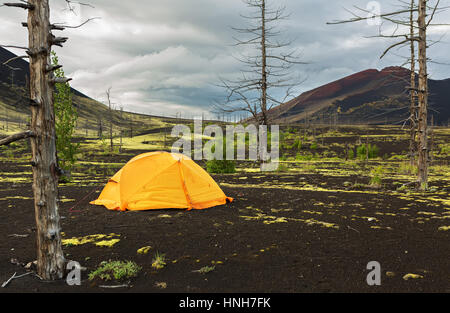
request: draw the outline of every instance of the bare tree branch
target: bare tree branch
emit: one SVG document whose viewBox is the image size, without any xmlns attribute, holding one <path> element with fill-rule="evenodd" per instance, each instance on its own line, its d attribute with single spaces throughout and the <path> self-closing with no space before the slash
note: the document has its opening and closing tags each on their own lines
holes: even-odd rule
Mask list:
<svg viewBox="0 0 450 313">
<path fill-rule="evenodd" d="M 9 45 L 0 45 L 0 47 L 5 48 L 12 48 L 17 49 L 28 50 L 28 48 L 26 47 L 21 46 Z"/>
<path fill-rule="evenodd" d="M 69 26 L 62 23 L 56 23 L 52 24 L 52 28 L 56 30 L 63 30 L 67 28 L 74 29 L 79 28 L 85 25 L 91 21 L 98 19 L 101 19 L 101 17 L 94 17 L 88 19 L 82 23 L 78 25 L 73 26 Z"/>
<path fill-rule="evenodd" d="M 243 66 L 239 77 L 232 79 L 219 78 L 221 82 L 219 86 L 225 89 L 227 93 L 224 103 L 216 102 L 216 108 L 218 112 L 233 113 L 243 111 L 251 113 L 255 122 L 268 125 L 270 119 L 268 112 L 271 108 L 284 102 L 288 97 L 293 96 L 293 89 L 300 84 L 293 75 L 292 67 L 306 63 L 299 60 L 300 54 L 296 51 L 285 51 L 292 45 L 292 41 L 283 41 L 277 40 L 282 33 L 277 27 L 280 21 L 290 17 L 285 13 L 285 7 L 272 7 L 267 0 L 242 0 L 248 7 L 255 10 L 251 15 L 240 15 L 244 18 L 249 20 L 251 25 L 246 28 L 231 28 L 236 32 L 247 38 L 233 38 L 236 46 L 248 46 L 252 48 L 252 54 L 242 55 L 235 57 Z M 285 93 L 285 97 L 279 95 Z"/>
<path fill-rule="evenodd" d="M 24 132 L 12 135 L 0 140 L 0 146 L 9 145 L 10 143 L 25 139 L 30 137 L 34 136 L 34 133 L 31 131 L 28 131 Z"/>
<path fill-rule="evenodd" d="M 25 1 L 22 1 L 22 3 L 4 3 L 3 6 L 11 7 L 15 7 L 24 9 L 29 10 L 33 10 L 35 6 Z"/>
<path fill-rule="evenodd" d="M 410 9 L 393 12 L 382 14 L 377 14 L 379 15 L 374 14 L 371 12 L 355 6 L 355 8 L 363 12 L 372 14 L 372 15 L 366 17 L 362 17 L 357 15 L 352 12 L 347 10 L 349 12 L 356 17 L 347 20 L 339 21 L 327 22 L 328 25 L 334 25 L 339 24 L 350 23 L 378 18 L 387 18 L 391 16 L 399 15 L 404 13 L 408 13 L 411 11 Z M 417 12 L 417 9 L 412 10 Z"/>
</svg>

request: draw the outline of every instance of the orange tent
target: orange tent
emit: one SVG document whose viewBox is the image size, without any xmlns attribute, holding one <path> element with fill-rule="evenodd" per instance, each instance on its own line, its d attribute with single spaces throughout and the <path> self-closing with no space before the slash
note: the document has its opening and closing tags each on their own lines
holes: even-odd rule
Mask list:
<svg viewBox="0 0 450 313">
<path fill-rule="evenodd" d="M 177 209 L 204 209 L 233 201 L 233 199 L 226 196 L 209 174 L 189 158 L 182 154 L 163 152 L 153 152 L 139 155 L 132 159 L 110 179 L 97 200 L 91 202 L 91 204 L 102 205 L 111 210 L 144 210 L 172 208 Z"/>
</svg>

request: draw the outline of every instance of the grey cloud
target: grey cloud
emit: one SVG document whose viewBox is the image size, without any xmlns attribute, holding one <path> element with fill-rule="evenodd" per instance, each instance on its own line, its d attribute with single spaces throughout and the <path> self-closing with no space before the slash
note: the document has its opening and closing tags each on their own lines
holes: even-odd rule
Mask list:
<svg viewBox="0 0 450 313">
<path fill-rule="evenodd" d="M 232 46 L 234 33 L 229 26 L 245 26 L 245 21 L 238 14 L 247 12 L 244 4 L 239 0 L 168 0 L 164 1 L 112 0 L 93 0 L 89 1 L 95 8 L 81 7 L 81 13 L 75 16 L 66 11 L 64 1 L 51 0 L 53 21 L 76 24 L 90 17 L 100 17 L 81 28 L 65 31 L 70 39 L 63 49 L 56 49 L 67 75 L 73 77 L 73 87 L 99 100 L 104 100 L 104 91 L 112 85 L 114 101 L 126 109 L 153 114 L 173 115 L 184 110 L 186 116 L 209 112 L 214 101 L 225 94 L 214 85 L 220 77 L 234 77 L 239 71 L 240 65 L 233 57 L 239 50 Z M 307 80 L 297 88 L 299 93 L 362 70 L 402 64 L 403 60 L 395 55 L 390 55 L 382 60 L 378 59 L 388 43 L 381 39 L 368 39 L 363 37 L 377 34 L 379 28 L 362 23 L 326 26 L 326 22 L 350 17 L 344 8 L 350 8 L 354 5 L 365 8 L 369 0 L 343 0 L 339 1 L 321 0 L 273 0 L 276 5 L 285 5 L 291 18 L 280 26 L 284 38 L 293 39 L 295 48 L 303 52 L 302 59 L 310 64 L 296 67 L 296 73 Z M 19 22 L 26 21 L 26 14 L 20 10 L 0 8 L 1 23 L 0 36 L 2 43 L 19 44 L 26 42 L 27 34 Z M 446 62 L 448 44 L 443 43 L 430 48 L 430 55 L 437 61 Z M 450 77 L 450 68 L 440 65 L 430 64 L 431 77 L 439 79 Z M 383 11 L 392 10 L 391 1 L 384 0 L 379 2 Z M 436 29 L 433 33 L 433 38 L 438 38 L 448 30 Z M 438 16 L 438 21 L 448 21 L 450 13 L 446 12 Z M 401 55 L 408 51 L 396 51 Z"/>
</svg>

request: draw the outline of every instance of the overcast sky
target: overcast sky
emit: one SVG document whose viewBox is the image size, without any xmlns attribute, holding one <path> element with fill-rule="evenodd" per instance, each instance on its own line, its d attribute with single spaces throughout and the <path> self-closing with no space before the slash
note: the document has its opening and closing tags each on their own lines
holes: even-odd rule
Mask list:
<svg viewBox="0 0 450 313">
<path fill-rule="evenodd" d="M 63 0 L 51 0 L 52 22 L 66 22 L 74 26 L 88 18 L 99 17 L 81 28 L 64 31 L 63 35 L 71 38 L 64 48 L 55 49 L 68 76 L 73 78 L 72 87 L 99 101 L 105 101 L 105 90 L 112 86 L 112 97 L 117 107 L 122 106 L 125 110 L 160 115 L 174 115 L 180 112 L 186 117 L 210 113 L 213 102 L 225 96 L 224 91 L 216 87 L 220 77 L 234 77 L 242 67 L 235 58 L 239 51 L 233 44 L 233 36 L 237 35 L 230 27 L 244 27 L 246 22 L 240 15 L 251 11 L 239 0 L 84 0 L 95 7 L 76 8 L 76 14 L 69 12 Z M 306 79 L 297 89 L 298 94 L 359 71 L 371 68 L 381 69 L 387 66 L 403 64 L 404 60 L 393 54 L 380 61 L 379 56 L 389 44 L 387 40 L 376 38 L 364 38 L 378 33 L 380 27 L 363 22 L 341 25 L 325 25 L 330 21 L 352 17 L 344 8 L 351 9 L 354 4 L 366 9 L 371 1 L 361 0 L 267 0 L 278 5 L 285 5 L 291 19 L 280 24 L 283 39 L 293 40 L 292 48 L 302 51 L 302 60 L 309 64 L 296 66 L 295 70 L 298 75 Z M 0 41 L 4 44 L 25 45 L 27 37 L 26 31 L 19 23 L 26 20 L 26 11 L 17 9 L 0 7 Z M 430 32 L 434 39 L 444 38 L 442 43 L 432 46 L 428 55 L 438 62 L 449 63 L 450 38 L 446 34 L 450 27 L 434 27 Z M 430 64 L 431 79 L 450 78 L 450 66 Z M 395 0 L 378 1 L 382 12 L 392 11 Z M 446 23 L 450 22 L 450 12 L 444 12 L 437 17 L 437 21 Z M 404 49 L 393 52 L 399 55 L 408 55 L 408 51 Z M 448 6 L 450 1 L 443 0 L 443 5 Z M 390 28 L 387 24 L 383 29 L 387 32 Z"/>
</svg>

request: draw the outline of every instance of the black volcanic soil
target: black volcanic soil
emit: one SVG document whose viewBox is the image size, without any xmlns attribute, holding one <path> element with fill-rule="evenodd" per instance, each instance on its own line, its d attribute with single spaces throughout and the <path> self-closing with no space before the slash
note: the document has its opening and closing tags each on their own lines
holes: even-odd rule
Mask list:
<svg viewBox="0 0 450 313">
<path fill-rule="evenodd" d="M 141 212 L 113 212 L 88 203 L 98 195 L 108 177 L 87 175 L 84 183 L 61 186 L 60 193 L 63 199 L 76 200 L 61 203 L 60 211 L 64 239 L 95 234 L 120 234 L 120 242 L 110 248 L 98 247 L 90 243 L 84 245 L 63 247 L 67 259 L 79 261 L 84 268 L 81 286 L 70 287 L 62 281 L 50 283 L 41 281 L 33 275 L 14 280 L 5 288 L 0 288 L 1 292 L 263 292 L 450 292 L 450 266 L 449 231 L 437 231 L 440 226 L 449 224 L 447 220 L 429 218 L 422 219 L 421 212 L 431 212 L 439 217 L 445 217 L 448 212 L 444 205 L 433 202 L 403 199 L 383 190 L 352 190 L 341 192 L 335 190 L 353 177 L 325 176 L 321 174 L 279 173 L 242 173 L 234 175 L 213 175 L 227 195 L 237 199 L 234 203 L 201 211 L 165 210 Z M 13 264 L 12 259 L 24 264 L 36 260 L 34 216 L 31 183 L 0 183 L 0 284 L 15 273 L 20 274 L 27 272 L 21 265 Z M 119 289 L 103 289 L 86 278 L 104 260 L 132 260 L 142 267 L 139 276 L 130 282 L 131 287 Z M 382 286 L 371 287 L 366 284 L 367 265 L 371 260 L 380 262 L 382 269 Z M 167 266 L 159 271 L 152 268 L 152 258 L 157 251 L 166 254 Z M 0 169 L 3 174 L 24 170 L 24 165 L 2 161 Z M 195 271 L 215 263 L 215 270 L 207 274 L 201 274 Z M 152 246 L 148 254 L 140 255 L 136 251 L 143 246 Z M 422 275 L 419 279 L 403 280 L 405 274 Z M 109 162 L 124 162 L 124 157 L 110 157 Z M 162 281 L 168 285 L 165 289 L 155 286 Z M 308 185 L 320 187 L 327 190 L 307 189 Z M 98 183 L 90 185 L 86 182 L 94 178 Z"/>
<path fill-rule="evenodd" d="M 66 258 L 78 261 L 91 272 L 102 261 L 111 259 L 133 260 L 143 267 L 143 272 L 132 283 L 133 287 L 123 291 L 137 291 L 159 292 L 155 282 L 167 282 L 167 292 L 419 292 L 449 292 L 449 265 L 450 255 L 448 233 L 436 231 L 437 223 L 418 224 L 410 219 L 413 214 L 428 208 L 416 205 L 406 213 L 392 217 L 383 217 L 382 225 L 393 230 L 376 230 L 370 228 L 371 222 L 363 219 L 349 220 L 358 210 L 351 204 L 364 203 L 364 216 L 375 216 L 378 211 L 398 212 L 394 209 L 408 205 L 408 201 L 394 199 L 388 196 L 351 193 L 339 196 L 339 200 L 350 204 L 337 212 L 326 205 L 334 202 L 333 193 L 254 188 L 223 188 L 227 195 L 237 198 L 235 203 L 202 211 L 177 211 L 173 210 L 119 213 L 87 204 L 94 196 L 89 197 L 72 210 L 73 203 L 63 203 L 61 210 L 63 230 L 67 237 L 115 233 L 121 235 L 121 241 L 111 248 L 100 248 L 90 244 L 65 248 Z M 25 273 L 24 269 L 11 263 L 12 257 L 23 263 L 35 260 L 35 236 L 32 200 L 14 200 L 12 208 L 2 204 L 0 259 L 0 280 L 5 282 L 14 272 Z M 94 292 L 105 291 L 87 281 L 87 273 L 83 272 L 83 286 L 71 288 L 62 282 L 44 283 L 31 276 L 15 280 L 7 288 L 0 290 L 7 292 L 79 292 Z M 322 212 L 318 220 L 339 225 L 339 230 L 296 222 L 278 223 L 267 225 L 260 221 L 247 221 L 239 216 L 254 215 L 248 207 L 260 209 L 262 214 L 304 219 L 316 217 L 302 211 Z M 370 287 L 365 283 L 367 262 L 375 260 L 382 264 L 383 278 L 381 287 Z M 60 193 L 68 198 L 82 199 L 92 191 L 91 187 L 62 187 Z M 155 271 L 151 266 L 154 251 L 166 252 L 168 264 L 163 270 Z M 0 191 L 0 197 L 15 195 L 31 197 L 30 185 Z M 213 272 L 205 275 L 194 272 L 214 261 L 221 261 Z M 407 282 L 401 277 L 409 272 L 424 275 L 423 279 Z M 153 249 L 146 255 L 137 255 L 137 249 L 150 245 Z M 293 212 L 273 213 L 271 209 L 293 208 Z M 249 178 L 245 183 L 254 184 L 262 183 L 261 179 Z M 27 234 L 28 238 L 13 238 L 11 234 Z M 230 181 L 226 176 L 215 176 L 218 181 Z M 284 181 L 295 182 L 299 178 L 293 175 Z M 395 273 L 395 277 L 386 277 L 386 271 Z M 432 208 L 433 212 L 442 212 L 443 209 Z M 313 206 L 318 202 L 324 202 L 324 206 Z M 277 178 L 269 176 L 264 181 Z M 171 217 L 159 217 L 163 214 Z"/>
</svg>

